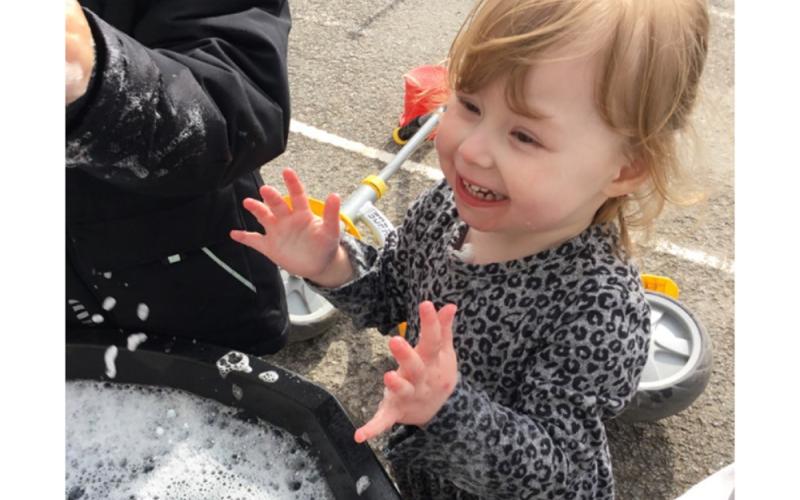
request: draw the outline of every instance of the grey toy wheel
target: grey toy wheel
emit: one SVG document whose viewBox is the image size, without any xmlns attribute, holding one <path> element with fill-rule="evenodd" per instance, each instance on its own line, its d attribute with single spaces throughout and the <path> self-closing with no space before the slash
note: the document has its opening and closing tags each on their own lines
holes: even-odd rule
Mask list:
<svg viewBox="0 0 800 500">
<path fill-rule="evenodd" d="M 333 305 L 309 287 L 302 279 L 288 273 L 282 269 L 280 271 L 284 286 L 290 318 L 291 327 L 289 333 L 289 343 L 299 342 L 313 338 L 323 334 L 332 327 L 336 320 L 336 310 Z"/>
<path fill-rule="evenodd" d="M 619 418 L 625 421 L 655 421 L 675 414 L 689 407 L 704 390 L 710 378 L 712 366 L 712 348 L 710 338 L 702 324 L 678 301 L 660 293 L 647 291 L 646 296 L 651 307 L 651 338 L 647 362 L 643 371 L 639 386 L 633 400 Z"/>
</svg>

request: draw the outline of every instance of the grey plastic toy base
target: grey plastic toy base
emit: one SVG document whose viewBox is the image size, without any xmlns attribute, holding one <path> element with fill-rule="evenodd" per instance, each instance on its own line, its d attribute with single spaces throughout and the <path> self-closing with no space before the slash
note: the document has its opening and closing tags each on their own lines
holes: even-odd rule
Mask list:
<svg viewBox="0 0 800 500">
<path fill-rule="evenodd" d="M 688 309 L 675 299 L 659 293 L 647 291 L 647 297 L 652 309 L 651 320 L 651 339 L 648 359 L 635 397 L 626 409 L 618 418 L 627 422 L 654 421 L 677 414 L 690 406 L 704 390 L 710 378 L 712 367 L 712 349 L 710 337 L 703 326 Z"/>
<path fill-rule="evenodd" d="M 308 286 L 302 278 L 292 275 L 281 269 L 280 272 L 284 285 L 287 301 L 287 305 L 290 316 L 290 330 L 288 336 L 288 343 L 301 342 L 321 335 L 328 331 L 336 322 L 336 309 L 330 303 Z"/>
</svg>

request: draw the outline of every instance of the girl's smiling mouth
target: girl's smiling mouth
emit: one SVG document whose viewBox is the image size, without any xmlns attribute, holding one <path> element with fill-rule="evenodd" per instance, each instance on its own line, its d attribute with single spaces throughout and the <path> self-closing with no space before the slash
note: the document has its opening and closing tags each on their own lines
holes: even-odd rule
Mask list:
<svg viewBox="0 0 800 500">
<path fill-rule="evenodd" d="M 479 206 L 484 206 L 495 205 L 503 202 L 508 201 L 508 197 L 505 195 L 468 181 L 457 174 L 456 177 L 456 191 L 467 204 Z"/>
</svg>

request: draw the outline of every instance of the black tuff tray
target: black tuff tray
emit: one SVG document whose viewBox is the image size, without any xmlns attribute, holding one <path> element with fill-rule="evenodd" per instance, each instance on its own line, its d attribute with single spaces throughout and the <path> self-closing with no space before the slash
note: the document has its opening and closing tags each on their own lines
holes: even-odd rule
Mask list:
<svg viewBox="0 0 800 500">
<path fill-rule="evenodd" d="M 127 349 L 128 335 L 115 330 L 68 331 L 66 342 L 66 380 L 83 379 L 171 387 L 214 400 L 231 407 L 242 409 L 311 443 L 312 452 L 318 461 L 320 471 L 338 500 L 353 499 L 393 500 L 401 497 L 368 444 L 357 444 L 353 439 L 355 428 L 340 403 L 326 390 L 294 373 L 247 354 L 252 372 L 231 371 L 223 378 L 217 365 L 219 359 L 231 353 L 230 349 L 178 338 L 150 336 L 134 352 Z M 112 344 L 117 346 L 118 354 L 115 360 L 116 376 L 111 380 L 106 374 L 105 351 Z M 277 381 L 268 383 L 258 378 L 259 374 L 271 370 L 278 374 Z M 370 485 L 358 495 L 356 484 L 365 475 Z M 234 384 L 240 388 L 240 400 L 234 396 Z"/>
</svg>

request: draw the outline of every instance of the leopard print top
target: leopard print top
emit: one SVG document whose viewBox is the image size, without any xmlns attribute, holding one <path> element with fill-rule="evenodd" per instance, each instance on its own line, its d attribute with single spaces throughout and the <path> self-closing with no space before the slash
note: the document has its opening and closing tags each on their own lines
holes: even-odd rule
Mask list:
<svg viewBox="0 0 800 500">
<path fill-rule="evenodd" d="M 379 251 L 347 236 L 342 240 L 356 271 L 356 279 L 336 289 L 318 289 L 338 307 L 350 314 L 358 327 L 375 326 L 385 333 L 401 321 L 408 321 L 407 339 L 415 345 L 419 329 L 418 304 L 430 299 L 438 308 L 449 302 L 458 305 L 453 338 L 461 377 L 451 397 L 425 429 L 398 424 L 391 434 L 387 451 L 394 476 L 404 498 L 425 499 L 610 499 L 614 497 L 612 469 L 603 420 L 618 415 L 633 396 L 645 363 L 649 340 L 650 314 L 636 268 L 615 254 L 616 231 L 613 226 L 594 225 L 559 247 L 517 260 L 481 265 L 462 262 L 457 250 L 466 233 L 467 225 L 458 219 L 450 188 L 444 181 L 413 203 L 402 225 Z"/>
</svg>

